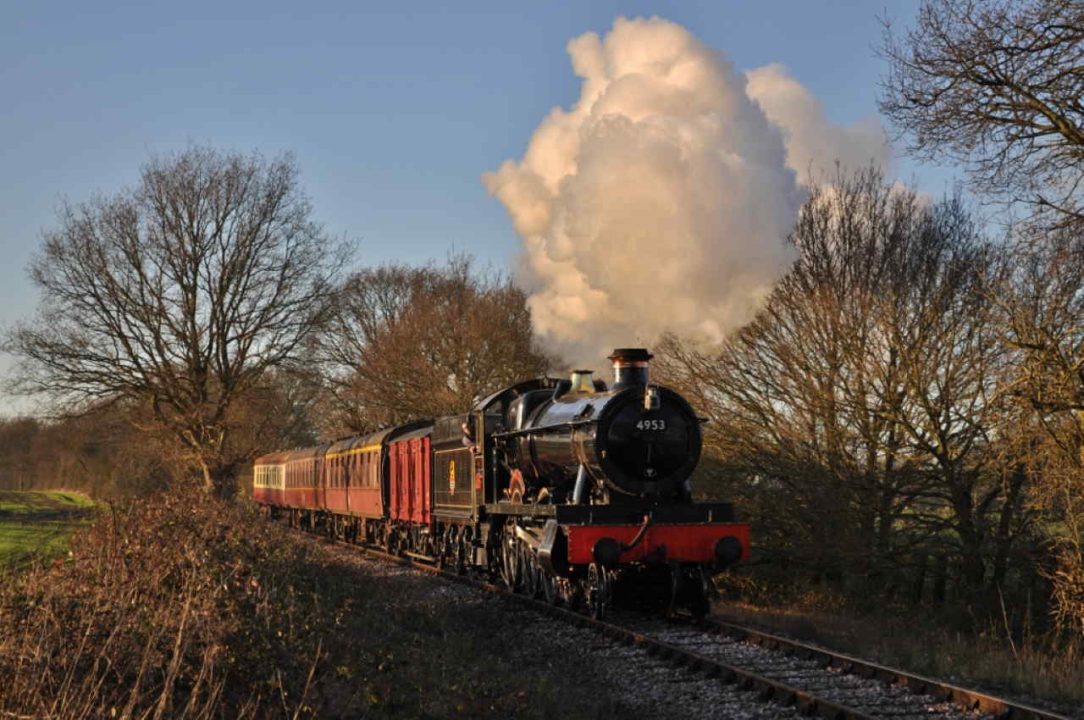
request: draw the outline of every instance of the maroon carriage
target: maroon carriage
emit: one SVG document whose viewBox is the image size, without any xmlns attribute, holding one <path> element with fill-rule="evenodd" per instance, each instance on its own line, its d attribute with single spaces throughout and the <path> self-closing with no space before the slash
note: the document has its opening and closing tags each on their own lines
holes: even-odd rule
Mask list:
<svg viewBox="0 0 1084 720">
<path fill-rule="evenodd" d="M 290 453 L 286 452 L 275 452 L 258 457 L 254 462 L 253 481 L 253 497 L 256 502 L 266 506 L 280 506 L 285 504 L 285 462 Z"/>
<path fill-rule="evenodd" d="M 389 431 L 350 437 L 336 442 L 329 447 L 324 457 L 323 472 L 324 502 L 321 508 L 335 514 L 368 518 L 381 518 L 385 516 L 385 504 L 383 488 L 384 440 Z"/>
<path fill-rule="evenodd" d="M 284 485 L 282 505 L 289 508 L 300 509 L 320 508 L 323 504 L 323 495 L 321 485 L 321 472 L 326 446 L 319 446 L 299 449 L 284 453 L 283 463 L 284 469 Z"/>
</svg>

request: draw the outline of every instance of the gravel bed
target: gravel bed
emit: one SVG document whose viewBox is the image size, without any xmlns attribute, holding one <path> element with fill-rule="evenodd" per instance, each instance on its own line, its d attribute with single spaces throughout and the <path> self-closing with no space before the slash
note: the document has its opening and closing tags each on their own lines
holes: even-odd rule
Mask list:
<svg viewBox="0 0 1084 720">
<path fill-rule="evenodd" d="M 613 616 L 615 623 L 672 645 L 720 662 L 735 666 L 819 696 L 828 701 L 854 708 L 870 715 L 895 718 L 935 718 L 939 720 L 974 720 L 988 716 L 975 712 L 965 711 L 954 705 L 925 695 L 917 695 L 904 688 L 887 685 L 881 681 L 852 675 L 835 668 L 824 668 L 816 661 L 799 658 L 751 643 L 660 620 L 647 620 L 635 615 Z"/>
<path fill-rule="evenodd" d="M 596 678 L 579 678 L 579 682 L 603 683 L 612 692 L 616 692 L 635 717 L 645 718 L 724 719 L 796 718 L 800 716 L 796 709 L 758 700 L 754 692 L 738 690 L 734 685 L 675 667 L 666 661 L 651 656 L 643 649 L 625 645 L 602 637 L 594 631 L 573 626 L 528 610 L 519 610 L 523 642 L 538 647 L 548 647 L 559 652 L 587 655 L 597 672 Z"/>
<path fill-rule="evenodd" d="M 796 709 L 760 700 L 754 691 L 742 690 L 719 679 L 679 668 L 638 648 L 606 638 L 589 629 L 574 626 L 543 614 L 511 603 L 501 596 L 433 576 L 421 571 L 369 557 L 348 546 L 324 545 L 344 561 L 373 576 L 404 579 L 412 576 L 418 579 L 409 593 L 398 593 L 387 601 L 400 607 L 437 601 L 463 607 L 481 607 L 493 613 L 494 623 L 480 632 L 505 632 L 510 635 L 505 660 L 510 672 L 529 672 L 540 664 L 562 666 L 573 661 L 582 671 L 567 679 L 578 686 L 598 687 L 600 692 L 613 698 L 623 718 L 701 720 L 769 720 L 801 717 Z"/>
<path fill-rule="evenodd" d="M 644 650 L 606 638 L 587 628 L 577 627 L 509 602 L 500 596 L 434 576 L 419 570 L 373 558 L 345 545 L 324 545 L 327 549 L 372 576 L 411 580 L 411 591 L 387 599 L 398 607 L 436 602 L 479 608 L 494 615 L 492 625 L 480 631 L 509 634 L 506 657 L 502 658 L 511 672 L 530 672 L 533 667 L 558 665 L 574 659 L 579 671 L 569 681 L 581 686 L 595 687 L 613 698 L 626 718 L 738 719 L 799 718 L 797 709 L 761 700 L 754 691 L 742 690 L 729 683 L 681 668 Z M 619 612 L 607 620 L 669 644 L 753 672 L 876 716 L 897 719 L 980 720 L 983 714 L 965 712 L 954 705 L 867 678 L 863 678 L 764 647 L 666 621 L 645 619 L 640 615 Z"/>
</svg>

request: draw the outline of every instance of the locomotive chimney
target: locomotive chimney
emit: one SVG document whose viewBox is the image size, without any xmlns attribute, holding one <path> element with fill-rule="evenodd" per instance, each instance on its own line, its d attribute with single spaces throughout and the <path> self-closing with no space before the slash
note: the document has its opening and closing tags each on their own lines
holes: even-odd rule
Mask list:
<svg viewBox="0 0 1084 720">
<path fill-rule="evenodd" d="M 646 348 L 617 348 L 609 358 L 613 362 L 614 374 L 613 390 L 618 390 L 632 386 L 646 386 L 649 381 L 649 363 L 653 356 Z"/>
</svg>

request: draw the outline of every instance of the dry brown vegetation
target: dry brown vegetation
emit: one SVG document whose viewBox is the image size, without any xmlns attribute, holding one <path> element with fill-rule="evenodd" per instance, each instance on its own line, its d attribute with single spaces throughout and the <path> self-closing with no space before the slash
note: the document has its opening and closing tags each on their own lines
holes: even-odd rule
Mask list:
<svg viewBox="0 0 1084 720">
<path fill-rule="evenodd" d="M 791 236 L 800 258 L 752 323 L 711 351 L 678 337 L 658 349 L 660 374 L 710 417 L 700 490 L 733 500 L 755 527 L 756 554 L 743 578 L 745 598 L 808 611 L 811 598 L 861 617 L 887 607 L 996 652 L 970 653 L 976 667 L 995 655 L 1034 692 L 1074 683 L 1084 643 L 1084 117 L 1080 102 L 1083 13 L 1074 0 L 924 0 L 913 32 L 885 38 L 884 110 L 916 153 L 960 163 L 982 196 L 1028 216 L 998 242 L 958 199 L 932 203 L 872 172 L 838 176 L 813 192 Z M 480 277 L 465 259 L 420 269 L 395 266 L 362 270 L 320 296 L 333 273 L 290 163 L 197 152 L 148 166 L 141 191 L 63 211 L 34 272 L 47 297 L 41 322 L 21 327 L 6 343 L 24 356 L 23 385 L 61 399 L 100 397 L 102 405 L 68 404 L 79 415 L 56 425 L 20 420 L 0 425 L 0 487 L 88 487 L 98 495 L 136 494 L 188 476 L 200 463 L 222 489 L 260 451 L 412 417 L 462 411 L 473 397 L 545 369 L 551 359 L 535 344 L 524 294 L 503 277 Z M 186 516 L 173 495 L 165 505 L 111 515 L 79 544 L 73 564 L 37 570 L 4 590 L 0 662 L 19 679 L 12 689 L 0 685 L 0 710 L 76 717 L 100 713 L 291 714 L 307 706 L 384 712 L 384 683 L 419 715 L 418 690 L 401 692 L 413 669 L 384 678 L 379 652 L 364 656 L 355 685 L 375 693 L 368 705 L 336 684 L 343 636 L 388 640 L 382 624 L 307 627 L 315 607 L 353 607 L 367 596 L 267 530 L 238 530 L 246 511 L 209 501 L 206 514 Z M 266 204 L 204 189 L 228 189 L 250 175 L 266 196 L 283 199 L 292 233 L 274 248 L 295 248 L 294 283 L 268 277 L 268 253 L 214 219 L 234 212 L 260 223 Z M 306 311 L 254 328 L 262 299 L 242 292 L 236 262 L 263 277 L 261 294 L 279 286 Z M 231 298 L 240 300 L 241 350 L 228 342 L 209 353 L 192 336 L 222 339 Z M 930 671 L 968 664 L 950 643 L 931 653 Z M 212 221 L 187 234 L 162 199 Z M 457 632 L 439 613 L 429 619 L 441 634 Z M 149 233 L 139 213 L 165 221 Z M 315 374 L 295 375 L 301 354 Z M 133 308 L 131 296 L 153 301 Z"/>
<path fill-rule="evenodd" d="M 3 579 L 0 598 L 0 716 L 45 718 L 434 717 L 465 716 L 593 717 L 607 706 L 607 698 L 574 688 L 556 693 L 569 663 L 515 674 L 503 666 L 514 646 L 501 637 L 511 631 L 506 620 L 476 609 L 455 607 L 430 596 L 419 599 L 410 582 L 368 576 L 311 543 L 304 543 L 245 507 L 203 497 L 200 493 L 159 495 L 131 506 L 106 508 L 96 525 L 75 538 L 71 559 Z"/>
</svg>

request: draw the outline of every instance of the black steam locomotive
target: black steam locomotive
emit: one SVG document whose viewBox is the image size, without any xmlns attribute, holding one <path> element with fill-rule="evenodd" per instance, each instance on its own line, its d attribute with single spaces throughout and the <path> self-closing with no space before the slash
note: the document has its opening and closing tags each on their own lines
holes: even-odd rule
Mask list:
<svg viewBox="0 0 1084 720">
<path fill-rule="evenodd" d="M 254 497 L 276 515 L 285 514 L 298 524 L 320 527 L 337 536 L 467 570 L 479 570 L 502 578 L 507 587 L 556 602 L 585 605 L 594 616 L 602 616 L 618 588 L 636 588 L 638 598 L 657 596 L 670 611 L 685 606 L 698 615 L 707 611 L 710 572 L 736 564 L 748 551 L 749 527 L 735 522 L 728 503 L 693 503 L 689 479 L 701 455 L 701 421 L 680 394 L 649 382 L 650 353 L 638 348 L 613 351 L 614 383 L 609 387 L 586 370 L 574 371 L 569 379 L 537 378 L 505 388 L 476 403 L 468 414 L 414 423 L 322 447 L 264 456 L 256 461 Z"/>
</svg>

